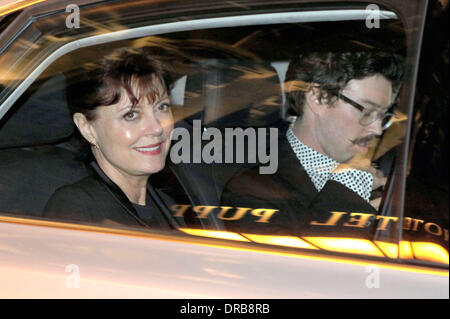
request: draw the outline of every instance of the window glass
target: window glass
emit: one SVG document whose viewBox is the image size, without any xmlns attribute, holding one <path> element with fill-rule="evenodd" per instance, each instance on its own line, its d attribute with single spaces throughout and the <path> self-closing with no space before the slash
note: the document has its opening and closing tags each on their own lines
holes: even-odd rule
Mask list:
<svg viewBox="0 0 450 319">
<path fill-rule="evenodd" d="M 448 190 L 448 105 L 449 101 L 448 88 L 448 33 L 443 33 L 441 39 L 431 40 L 436 31 L 441 29 L 448 19 L 448 7 L 442 7 L 438 1 L 429 4 L 427 20 L 425 27 L 415 102 L 414 119 L 408 161 L 408 175 L 406 187 L 405 208 L 405 218 L 403 224 L 403 241 L 410 241 L 422 249 L 413 256 L 432 262 L 448 262 L 448 227 L 449 223 Z M 428 252 L 424 247 L 425 243 L 431 243 Z M 433 248 L 437 254 L 429 253 Z"/>
<path fill-rule="evenodd" d="M 399 234 L 394 226 L 401 221 L 401 198 L 393 192 L 403 178 L 401 167 L 395 164 L 403 160 L 401 151 L 406 136 L 409 106 L 401 101 L 402 83 L 409 80 L 407 71 L 394 88 L 386 78 L 349 69 L 360 67 L 370 52 L 389 52 L 403 68 L 405 64 L 405 32 L 394 14 L 380 21 L 381 26 L 369 28 L 365 19 L 352 20 L 342 17 L 336 21 L 275 24 L 260 23 L 256 25 L 180 31 L 86 46 L 63 55 L 47 67 L 0 121 L 1 211 L 8 214 L 111 227 L 138 227 L 145 230 L 180 230 L 187 234 L 337 253 L 348 253 L 376 257 L 399 258 Z M 127 49 L 158 60 L 165 74 L 173 126 L 171 146 L 167 151 L 167 162 L 149 177 L 151 188 L 143 196 L 133 197 L 99 161 L 97 147 L 107 156 L 120 151 L 120 137 L 132 131 L 121 116 L 122 134 L 110 139 L 114 126 L 103 128 L 104 114 L 99 112 L 95 120 L 77 123 L 94 123 L 94 140 L 105 144 L 86 144 L 89 134 L 82 137 L 72 118 L 73 87 L 83 83 L 86 72 L 112 53 Z M 152 160 L 161 146 L 149 123 L 128 148 Z M 329 63 L 327 74 L 315 75 L 316 83 L 296 78 L 294 59 L 300 56 L 320 64 Z M 157 90 L 158 99 L 136 105 L 138 113 L 125 113 L 130 119 L 147 114 L 144 105 L 153 107 L 153 116 L 162 116 L 164 94 Z M 315 133 L 302 141 L 299 137 L 299 123 L 309 116 L 321 114 L 310 128 Z M 55 191 L 74 201 L 73 209 L 63 205 L 64 211 L 53 214 L 59 206 L 54 203 Z M 292 103 L 296 91 L 301 91 L 309 109 L 301 116 Z M 361 150 L 356 157 L 341 153 L 344 141 L 351 141 L 349 148 Z M 114 163 L 113 167 L 134 165 L 140 160 L 123 160 Z M 122 209 L 126 217 L 115 218 L 108 212 Z M 403 238 L 414 249 L 423 249 L 413 239 Z M 317 51 L 322 60 L 307 55 Z M 321 137 L 320 144 L 308 138 Z M 86 189 L 96 189 L 86 196 Z M 413 257 L 426 260 L 414 252 Z"/>
</svg>

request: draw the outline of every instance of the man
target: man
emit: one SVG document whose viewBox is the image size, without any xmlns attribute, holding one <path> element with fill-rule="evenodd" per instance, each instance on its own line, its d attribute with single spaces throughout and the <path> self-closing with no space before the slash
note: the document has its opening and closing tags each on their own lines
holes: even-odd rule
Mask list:
<svg viewBox="0 0 450 319">
<path fill-rule="evenodd" d="M 243 219 L 228 221 L 226 227 L 231 231 L 279 234 L 315 234 L 319 233 L 361 236 L 361 229 L 369 230 L 374 225 L 376 210 L 369 202 L 372 190 L 384 182 L 373 168 L 362 169 L 353 163 L 368 151 L 369 143 L 383 132 L 383 128 L 388 125 L 391 115 L 389 111 L 400 86 L 401 62 L 393 55 L 377 52 L 315 52 L 304 54 L 299 54 L 291 61 L 286 77 L 287 98 L 289 110 L 298 116 L 293 126 L 283 133 L 279 142 L 279 169 L 274 175 L 260 175 L 257 168 L 241 171 L 228 182 L 222 196 L 222 206 L 262 208 L 273 214 L 268 222 L 262 222 L 255 216 L 247 213 Z M 359 214 L 349 218 L 355 212 Z"/>
</svg>

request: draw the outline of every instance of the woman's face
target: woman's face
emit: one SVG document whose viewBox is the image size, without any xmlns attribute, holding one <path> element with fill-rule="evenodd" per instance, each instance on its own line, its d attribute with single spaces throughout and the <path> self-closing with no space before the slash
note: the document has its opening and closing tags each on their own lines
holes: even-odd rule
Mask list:
<svg viewBox="0 0 450 319">
<path fill-rule="evenodd" d="M 165 164 L 165 160 L 171 143 L 170 136 L 173 129 L 173 121 L 168 94 L 161 82 L 154 76 L 151 84 L 155 93 L 153 99 L 147 96 L 139 98 L 138 103 L 133 107 L 126 91 L 122 89 L 120 100 L 115 105 L 101 106 L 95 109 L 94 119 L 87 122 L 91 136 L 88 141 L 97 146 L 93 149 L 94 155 L 100 167 L 110 176 L 117 173 L 127 176 L 148 176 L 163 169 Z M 134 96 L 139 97 L 137 79 L 131 83 Z"/>
</svg>

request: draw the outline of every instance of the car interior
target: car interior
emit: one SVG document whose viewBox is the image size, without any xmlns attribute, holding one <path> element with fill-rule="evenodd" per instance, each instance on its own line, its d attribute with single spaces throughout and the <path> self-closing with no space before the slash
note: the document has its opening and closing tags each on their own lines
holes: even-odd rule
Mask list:
<svg viewBox="0 0 450 319">
<path fill-rule="evenodd" d="M 176 127 L 184 128 L 191 132 L 194 128 L 194 121 L 200 120 L 202 132 L 212 127 L 224 132 L 225 128 L 278 128 L 283 132 L 289 125 L 291 119 L 286 112 L 283 82 L 290 57 L 301 43 L 315 37 L 329 41 L 337 37 L 328 35 L 330 28 L 338 28 L 344 33 L 355 28 L 356 21 L 254 26 L 199 30 L 171 33 L 163 37 L 153 36 L 136 39 L 118 41 L 78 49 L 63 56 L 47 68 L 0 121 L 0 211 L 15 215 L 40 217 L 48 199 L 61 186 L 74 183 L 90 173 L 79 154 L 80 140 L 68 109 L 66 94 L 67 79 L 76 77 L 79 65 L 97 59 L 113 48 L 124 47 L 140 47 L 168 61 L 174 80 L 171 96 Z M 219 206 L 223 187 L 238 169 L 259 164 L 246 158 L 243 163 L 169 163 L 164 170 L 151 179 L 154 185 L 170 195 L 179 204 Z M 203 228 L 222 229 L 221 222 L 210 213 L 207 219 L 197 220 Z M 393 160 L 391 153 L 379 161 L 381 167 L 387 172 L 391 171 Z M 364 43 L 356 44 L 363 46 L 384 42 L 382 30 Z M 273 43 L 277 44 L 283 50 L 273 50 Z M 186 220 L 192 220 L 194 216 L 185 215 Z M 299 38 L 299 34 L 303 36 L 302 41 L 291 41 Z M 401 39 L 404 33 L 394 33 Z M 400 51 L 402 43 L 396 43 Z M 178 141 L 174 140 L 172 146 Z"/>
<path fill-rule="evenodd" d="M 36 82 L 33 86 L 17 103 L 4 120 L 0 132 L 0 175 L 2 176 L 1 211 L 20 215 L 40 217 L 48 199 L 59 187 L 78 181 L 89 174 L 86 164 L 78 154 L 80 147 L 80 137 L 72 121 L 65 94 L 66 85 L 65 74 L 59 73 L 45 80 Z M 281 84 L 275 69 L 269 65 L 258 63 L 217 63 L 217 60 L 205 60 L 195 65 L 194 71 L 187 74 L 183 89 L 185 102 L 183 108 L 196 110 L 198 105 L 204 106 L 200 111 L 178 120 L 175 127 L 183 127 L 192 133 L 194 120 L 201 120 L 203 130 L 209 127 L 215 127 L 223 130 L 227 127 L 260 127 L 268 124 L 277 125 L 282 123 L 280 107 L 281 99 Z M 222 188 L 235 171 L 244 165 L 253 165 L 257 163 L 244 163 L 238 164 L 218 164 L 190 163 L 170 164 L 152 180 L 156 186 L 169 194 L 177 203 L 197 205 L 219 205 Z M 270 72 L 268 77 L 250 81 L 251 85 L 260 87 L 265 96 L 259 97 L 254 94 L 246 101 L 228 101 L 228 99 L 239 99 L 232 87 L 249 83 L 239 78 L 245 76 L 245 72 L 255 72 Z M 238 110 L 231 110 L 227 115 L 217 114 L 216 109 L 226 105 L 232 105 Z M 220 228 L 219 220 L 207 220 L 202 223 L 213 223 L 214 228 Z M 177 86 L 171 92 L 180 90 Z M 212 225 L 201 225 L 208 228 Z"/>
</svg>

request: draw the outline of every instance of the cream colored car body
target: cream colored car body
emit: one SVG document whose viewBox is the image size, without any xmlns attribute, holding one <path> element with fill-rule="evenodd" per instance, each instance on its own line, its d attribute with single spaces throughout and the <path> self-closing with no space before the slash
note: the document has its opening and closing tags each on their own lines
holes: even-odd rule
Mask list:
<svg viewBox="0 0 450 319">
<path fill-rule="evenodd" d="M 282 250 L 243 243 L 232 243 L 222 240 L 181 235 L 112 230 L 101 228 L 48 222 L 0 216 L 0 298 L 449 298 L 448 269 L 417 266 L 352 257 L 329 255 L 313 252 Z M 35 70 L 11 98 L 0 107 L 3 115 L 9 107 L 42 71 L 44 66 Z M 99 40 L 99 39 L 86 39 L 59 49 L 48 59 L 47 64 L 74 47 L 86 46 Z M 179 29 L 195 28 L 195 23 L 189 21 L 178 24 Z M 114 39 L 130 36 L 130 30 L 116 34 Z M 0 1 L 1 6 L 15 1 Z M 216 21 L 225 25 L 230 22 L 225 20 Z M 112 41 L 105 37 L 103 41 Z"/>
</svg>

